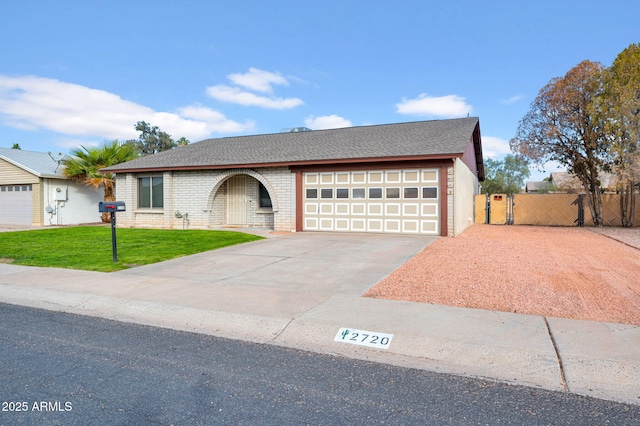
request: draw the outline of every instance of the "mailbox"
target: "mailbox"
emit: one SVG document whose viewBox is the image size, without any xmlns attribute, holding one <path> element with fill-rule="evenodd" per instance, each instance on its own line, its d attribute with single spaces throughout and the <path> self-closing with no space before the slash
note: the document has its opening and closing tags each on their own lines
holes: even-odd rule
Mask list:
<svg viewBox="0 0 640 426">
<path fill-rule="evenodd" d="M 99 211 L 100 213 L 111 212 L 113 213 L 118 212 L 122 212 L 126 211 L 125 204 L 125 202 L 121 201 L 113 201 L 109 202 L 99 202 Z"/>
</svg>

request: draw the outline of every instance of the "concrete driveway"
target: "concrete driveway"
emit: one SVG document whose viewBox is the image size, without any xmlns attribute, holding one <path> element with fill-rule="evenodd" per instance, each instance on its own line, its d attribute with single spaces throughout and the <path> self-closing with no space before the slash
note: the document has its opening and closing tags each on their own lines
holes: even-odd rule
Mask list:
<svg viewBox="0 0 640 426">
<path fill-rule="evenodd" d="M 142 297 L 162 303 L 174 303 L 188 300 L 188 305 L 203 309 L 214 309 L 262 315 L 296 316 L 335 294 L 359 296 L 394 270 L 438 238 L 436 237 L 395 235 L 319 233 L 296 233 L 281 235 L 268 235 L 267 239 L 117 272 L 108 275 L 116 282 L 136 281 L 139 285 L 129 287 L 126 296 L 132 298 Z M 120 288 L 117 296 L 124 296 L 125 289 Z"/>
</svg>

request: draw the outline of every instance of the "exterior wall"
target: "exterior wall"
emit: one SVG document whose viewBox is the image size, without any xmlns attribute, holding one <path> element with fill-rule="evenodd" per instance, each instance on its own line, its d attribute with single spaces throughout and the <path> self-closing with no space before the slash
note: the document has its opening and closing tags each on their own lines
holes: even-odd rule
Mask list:
<svg viewBox="0 0 640 426">
<path fill-rule="evenodd" d="M 0 159 L 0 185 L 19 184 L 36 184 L 39 182 L 39 178 L 35 175 L 24 170 L 4 160 Z"/>
<path fill-rule="evenodd" d="M 227 183 L 226 181 L 222 183 L 215 195 L 212 203 L 211 214 L 211 222 L 210 222 L 212 226 L 220 226 L 226 224 L 227 208 Z"/>
<path fill-rule="evenodd" d="M 474 146 L 473 136 L 472 136 L 462 157 L 462 162 L 469 168 L 472 173 L 477 175 L 477 171 L 476 158 Z"/>
<path fill-rule="evenodd" d="M 273 227 L 274 223 L 274 215 L 272 209 L 260 208 L 259 201 L 259 181 L 254 178 L 249 178 L 246 182 L 246 187 L 247 199 L 256 201 L 250 203 L 248 207 L 248 224 L 260 227 Z"/>
<path fill-rule="evenodd" d="M 287 167 L 275 167 L 273 168 L 213 170 L 176 171 L 163 173 L 164 205 L 163 209 L 139 209 L 137 197 L 137 178 L 147 176 L 161 176 L 157 174 L 130 173 L 116 176 L 116 198 L 126 203 L 127 211 L 118 214 L 118 225 L 128 227 L 199 228 L 204 229 L 226 224 L 227 194 L 226 182 L 229 177 L 240 174 L 248 175 L 246 193 L 248 203 L 247 218 L 247 226 L 273 226 L 276 231 L 295 231 L 295 207 L 294 203 L 295 177 Z M 258 181 L 262 182 L 270 193 L 273 207 L 271 213 L 259 208 L 258 191 Z"/>
<path fill-rule="evenodd" d="M 44 178 L 37 183 L 32 184 L 32 203 L 31 207 L 32 213 L 32 226 L 41 226 L 45 225 L 44 216 L 44 201 L 43 203 L 44 193 L 43 189 L 44 183 Z"/>
<path fill-rule="evenodd" d="M 278 197 L 279 210 L 277 215 L 274 215 L 274 230 L 279 231 L 296 232 L 296 182 L 295 173 L 293 173 L 287 168 L 280 168 L 274 171 L 274 175 L 273 184 L 276 189 Z"/>
<path fill-rule="evenodd" d="M 34 185 L 34 213 L 40 217 L 40 225 L 65 225 L 100 222 L 101 218 L 98 209 L 98 203 L 104 199 L 104 189 L 95 189 L 79 183 L 63 179 L 42 179 L 42 183 L 37 193 Z M 45 207 L 50 207 L 54 212 L 50 214 L 45 211 Z M 36 203 L 36 193 L 38 195 Z"/>
<path fill-rule="evenodd" d="M 478 191 L 478 179 L 474 172 L 470 170 L 464 162 L 456 158 L 453 169 L 453 201 L 452 216 L 453 231 L 452 236 L 456 236 L 463 232 L 467 227 L 474 223 L 474 198 Z"/>
</svg>

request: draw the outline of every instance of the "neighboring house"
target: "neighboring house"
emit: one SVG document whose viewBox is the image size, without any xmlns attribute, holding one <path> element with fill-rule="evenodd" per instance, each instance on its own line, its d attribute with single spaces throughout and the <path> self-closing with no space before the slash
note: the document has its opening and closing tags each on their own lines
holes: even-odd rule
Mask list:
<svg viewBox="0 0 640 426">
<path fill-rule="evenodd" d="M 532 181 L 526 182 L 526 186 L 525 191 L 529 193 L 545 192 L 560 193 L 571 193 L 575 194 L 584 192 L 582 185 L 577 177 L 567 172 L 551 172 L 549 181 Z M 616 193 L 616 178 L 612 173 L 600 172 L 599 177 L 601 185 L 601 189 L 606 193 Z"/>
<path fill-rule="evenodd" d="M 384 232 L 453 236 L 460 233 L 473 222 L 473 203 L 484 175 L 479 118 L 465 118 L 355 127 L 314 131 L 293 131 L 285 133 L 210 139 L 109 167 L 103 171 L 116 172 L 116 199 L 126 202 L 126 212 L 117 213 L 119 226 L 178 228 L 186 227 L 209 228 L 225 226 L 261 226 L 283 231 Z"/>
<path fill-rule="evenodd" d="M 525 185 L 525 193 L 532 193 L 549 192 L 549 190 L 553 188 L 552 184 L 548 181 L 528 181 Z"/>
<path fill-rule="evenodd" d="M 0 148 L 0 225 L 21 225 L 36 226 L 59 225 L 99 222 L 98 204 L 103 198 L 103 192 L 80 184 L 69 179 L 62 174 L 60 163 L 47 153 L 28 151 L 18 149 Z"/>
<path fill-rule="evenodd" d="M 550 178 L 549 183 L 555 188 L 555 192 L 570 193 L 578 193 L 583 192 L 582 185 L 577 177 L 567 172 L 550 172 Z"/>
<path fill-rule="evenodd" d="M 577 193 L 584 192 L 582 185 L 577 177 L 567 172 L 552 172 L 550 175 L 550 183 L 556 188 L 556 192 Z M 616 179 L 614 174 L 601 171 L 599 174 L 600 186 L 603 192 L 608 193 L 616 193 Z"/>
</svg>

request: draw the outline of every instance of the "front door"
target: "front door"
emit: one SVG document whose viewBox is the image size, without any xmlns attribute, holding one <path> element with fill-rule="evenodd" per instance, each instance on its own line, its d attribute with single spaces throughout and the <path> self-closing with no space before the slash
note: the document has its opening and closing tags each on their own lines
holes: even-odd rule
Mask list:
<svg viewBox="0 0 640 426">
<path fill-rule="evenodd" d="M 227 223 L 230 225 L 246 225 L 247 221 L 246 214 L 247 207 L 246 202 L 246 175 L 237 175 L 228 179 L 227 184 Z"/>
</svg>

